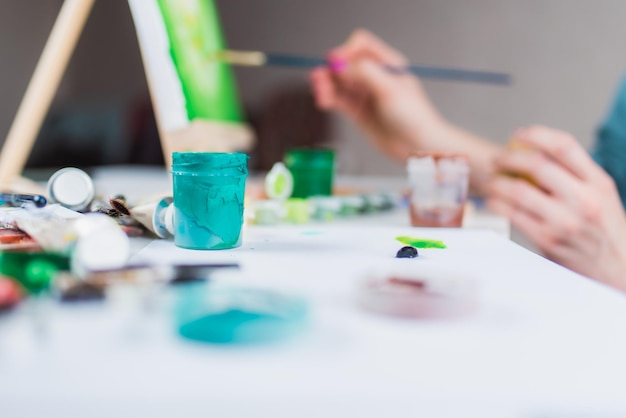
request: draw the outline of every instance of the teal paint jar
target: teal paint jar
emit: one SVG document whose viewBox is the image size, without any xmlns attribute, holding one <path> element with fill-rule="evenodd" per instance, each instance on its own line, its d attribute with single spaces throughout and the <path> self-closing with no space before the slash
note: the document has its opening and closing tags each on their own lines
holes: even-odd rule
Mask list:
<svg viewBox="0 0 626 418">
<path fill-rule="evenodd" d="M 332 149 L 316 148 L 301 148 L 288 150 L 284 157 L 285 164 L 292 174 L 293 180 L 293 191 L 291 197 L 296 198 L 307 198 L 313 196 L 327 196 L 332 195 L 334 173 L 335 153 Z"/>
<path fill-rule="evenodd" d="M 173 152 L 172 157 L 172 168 L 174 211 L 174 241 L 177 246 L 190 249 L 213 250 L 234 248 L 241 245 L 241 235 L 243 219 L 245 184 L 248 172 L 247 163 L 249 158 L 246 154 L 238 153 Z"/>
</svg>

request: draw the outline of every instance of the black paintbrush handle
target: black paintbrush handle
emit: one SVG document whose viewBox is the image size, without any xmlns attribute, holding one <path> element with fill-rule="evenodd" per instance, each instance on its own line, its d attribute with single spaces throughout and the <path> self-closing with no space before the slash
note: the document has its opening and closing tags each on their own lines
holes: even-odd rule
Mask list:
<svg viewBox="0 0 626 418">
<path fill-rule="evenodd" d="M 471 82 L 504 85 L 509 85 L 511 82 L 511 78 L 508 74 L 492 72 L 469 70 L 449 68 L 412 65 L 404 68 L 392 67 L 385 67 L 390 71 L 394 73 L 404 73 L 409 72 L 421 78 L 430 79 Z"/>
<path fill-rule="evenodd" d="M 385 66 L 385 69 L 392 73 L 397 74 L 411 73 L 421 78 L 428 79 L 482 83 L 502 85 L 507 85 L 511 83 L 511 79 L 510 75 L 503 73 L 450 68 L 429 66 L 410 65 L 406 67 L 401 67 Z M 265 56 L 265 65 L 298 68 L 309 68 L 329 65 L 328 61 L 323 58 L 300 56 L 283 54 L 267 53 Z"/>
<path fill-rule="evenodd" d="M 275 54 L 266 54 L 265 56 L 266 58 L 265 65 L 276 66 L 292 67 L 297 68 L 311 68 L 321 66 L 326 66 L 328 63 L 326 59 L 321 58 L 300 56 L 280 54 Z"/>
</svg>

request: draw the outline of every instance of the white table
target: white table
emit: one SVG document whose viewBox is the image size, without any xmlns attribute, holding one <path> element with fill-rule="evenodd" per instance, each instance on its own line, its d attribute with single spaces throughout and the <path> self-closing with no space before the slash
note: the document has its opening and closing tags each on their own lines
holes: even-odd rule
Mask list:
<svg viewBox="0 0 626 418">
<path fill-rule="evenodd" d="M 159 259 L 163 261 L 237 261 L 243 266 L 239 275 L 224 275 L 216 280 L 276 289 L 305 296 L 311 304 L 309 329 L 298 337 L 271 346 L 229 347 L 189 343 L 177 337 L 166 309 L 147 314 L 118 296 L 103 305 L 53 306 L 47 311 L 46 337 L 34 332 L 32 318 L 25 310 L 0 318 L 0 416 L 5 417 L 323 417 L 556 417 L 610 417 L 626 415 L 624 384 L 626 377 L 626 300 L 623 295 L 553 264 L 493 232 L 467 229 L 420 229 L 416 228 L 343 225 L 290 227 L 246 227 L 243 247 L 231 251 L 205 252 L 183 250 L 166 241 L 155 241 L 136 254 L 135 261 Z M 411 263 L 417 272 L 450 272 L 478 280 L 482 304 L 477 313 L 464 319 L 419 321 L 399 320 L 363 312 L 353 303 L 357 282 L 372 268 L 385 268 L 400 263 Z M 393 238 L 403 234 L 443 239 L 450 247 L 445 250 L 423 250 L 418 259 L 400 260 L 393 257 L 400 246 Z"/>
</svg>

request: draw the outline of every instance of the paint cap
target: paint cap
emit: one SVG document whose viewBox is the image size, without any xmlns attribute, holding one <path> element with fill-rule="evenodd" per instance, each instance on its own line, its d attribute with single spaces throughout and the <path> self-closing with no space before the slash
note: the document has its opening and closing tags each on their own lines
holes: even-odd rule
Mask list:
<svg viewBox="0 0 626 418">
<path fill-rule="evenodd" d="M 359 286 L 357 298 L 358 305 L 363 309 L 375 313 L 406 318 L 451 318 L 464 316 L 475 311 L 478 306 L 478 289 L 477 282 L 470 277 L 461 277 L 450 272 L 423 269 L 422 272 L 413 265 L 409 267 L 400 268 L 396 267 L 368 274 Z"/>
<path fill-rule="evenodd" d="M 268 198 L 273 199 L 278 199 L 283 200 L 291 197 L 293 190 L 293 177 L 289 169 L 285 166 L 283 162 L 276 162 L 267 174 L 265 178 L 265 191 Z"/>
<path fill-rule="evenodd" d="M 58 203 L 71 210 L 80 211 L 87 209 L 94 198 L 95 194 L 95 190 L 93 182 L 90 176 L 84 171 L 74 167 L 66 167 L 55 172 L 49 179 L 47 185 L 47 193 L 50 200 L 55 203 Z"/>
<path fill-rule="evenodd" d="M 316 196 L 314 197 L 308 198 L 310 208 L 311 216 L 314 219 L 324 221 L 331 221 L 339 215 L 343 206 L 341 198 L 336 196 Z"/>
<path fill-rule="evenodd" d="M 106 215 L 98 213 L 90 213 L 74 220 L 72 232 L 76 238 L 71 248 L 70 257 L 71 270 L 77 277 L 84 277 L 91 271 L 116 269 L 125 266 L 130 256 L 130 240 L 116 221 Z"/>
<path fill-rule="evenodd" d="M 259 200 L 251 203 L 250 208 L 252 213 L 253 223 L 259 225 L 275 225 L 280 223 L 286 214 L 286 210 L 282 202 L 277 200 Z"/>
</svg>

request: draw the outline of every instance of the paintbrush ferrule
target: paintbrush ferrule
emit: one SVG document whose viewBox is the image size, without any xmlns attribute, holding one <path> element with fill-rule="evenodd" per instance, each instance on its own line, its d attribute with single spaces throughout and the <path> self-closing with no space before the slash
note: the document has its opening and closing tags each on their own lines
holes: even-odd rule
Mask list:
<svg viewBox="0 0 626 418">
<path fill-rule="evenodd" d="M 221 50 L 219 51 L 215 51 L 214 58 L 216 61 L 220 61 L 235 65 L 250 66 L 261 66 L 266 65 L 266 56 L 264 53 L 256 51 L 243 51 Z"/>
</svg>

